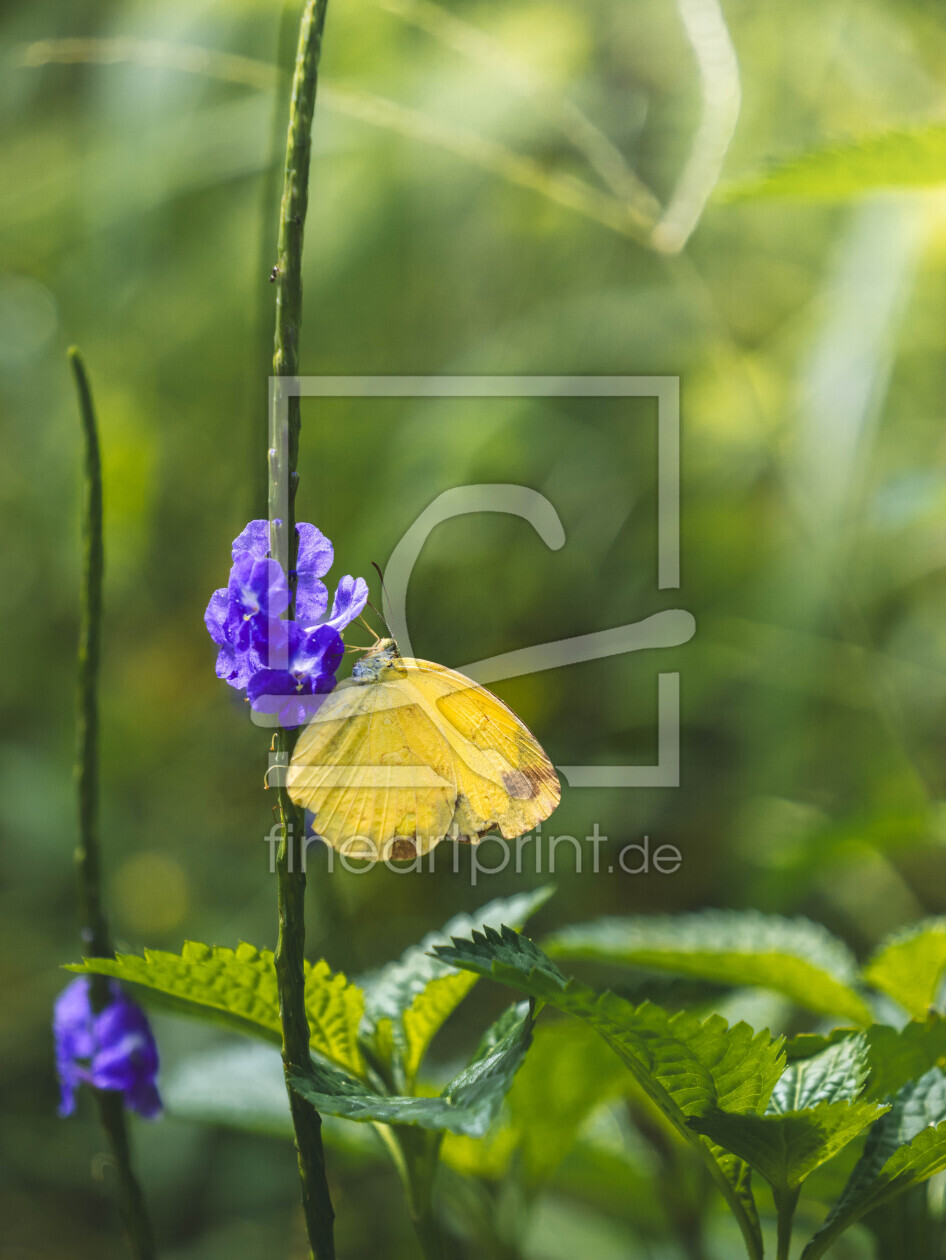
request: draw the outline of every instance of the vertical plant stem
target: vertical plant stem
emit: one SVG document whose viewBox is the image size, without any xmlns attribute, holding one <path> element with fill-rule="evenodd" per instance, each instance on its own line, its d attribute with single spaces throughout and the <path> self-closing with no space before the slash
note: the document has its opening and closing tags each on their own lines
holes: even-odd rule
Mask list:
<svg viewBox="0 0 946 1260">
<path fill-rule="evenodd" d="M 276 44 L 277 81 L 273 93 L 271 128 L 266 165 L 261 178 L 260 218 L 254 279 L 259 291 L 259 301 L 254 304 L 253 352 L 249 365 L 248 395 L 252 422 L 250 429 L 252 451 L 251 516 L 256 518 L 265 511 L 269 492 L 269 471 L 259 456 L 260 441 L 266 441 L 269 433 L 267 368 L 272 356 L 272 295 L 271 271 L 274 262 L 279 224 L 272 221 L 272 208 L 280 198 L 283 172 L 286 117 L 294 67 L 297 32 L 297 0 L 283 0 Z"/>
<path fill-rule="evenodd" d="M 302 1189 L 302 1201 L 309 1243 L 316 1260 L 334 1260 L 333 1211 L 327 1182 L 319 1114 L 296 1094 L 288 1081 L 293 1072 L 309 1069 L 309 1029 L 305 1007 L 304 949 L 305 933 L 304 813 L 292 803 L 283 783 L 279 788 L 279 807 L 282 835 L 277 860 L 279 930 L 275 961 L 283 1040 L 283 1055 Z M 276 276 L 276 318 L 273 372 L 275 378 L 298 375 L 302 293 L 302 256 L 317 78 L 327 0 L 306 0 L 302 14 L 291 96 L 284 182 L 278 230 Z M 272 554 L 283 562 L 293 594 L 287 616 L 293 617 L 296 555 L 295 503 L 301 414 L 298 396 L 290 392 L 287 424 L 274 423 L 269 465 Z M 279 765 L 289 764 L 295 735 L 280 728 L 273 743 Z"/>
<path fill-rule="evenodd" d="M 76 385 L 84 442 L 84 464 L 82 514 L 82 565 L 78 659 L 76 778 L 78 813 L 78 841 L 75 853 L 84 949 L 93 957 L 113 957 L 109 927 L 102 900 L 98 827 L 98 682 L 100 660 L 104 570 L 102 478 L 97 422 L 89 380 L 78 348 L 69 349 L 69 359 Z M 156 1251 L 145 1199 L 134 1170 L 127 1120 L 121 1095 L 114 1091 L 94 1090 L 100 1118 L 111 1148 L 118 1178 L 120 1210 L 131 1248 L 136 1260 L 154 1260 Z M 89 981 L 92 1009 L 100 1012 L 108 1002 L 108 982 L 105 976 L 93 975 Z"/>
<path fill-rule="evenodd" d="M 433 1192 L 442 1135 L 413 1129 L 405 1133 L 404 1143 L 409 1182 L 408 1186 L 410 1215 L 424 1260 L 445 1260 L 446 1254 L 443 1239 L 433 1206 Z"/>
<path fill-rule="evenodd" d="M 376 1130 L 389 1152 L 406 1193 L 412 1223 L 424 1260 L 445 1260 L 446 1249 L 433 1205 L 434 1182 L 437 1172 L 442 1135 L 409 1126 L 375 1125 Z"/>
<path fill-rule="evenodd" d="M 795 1210 L 799 1196 L 799 1189 L 780 1192 L 773 1192 L 773 1196 L 777 1215 L 777 1260 L 789 1260 Z"/>
</svg>

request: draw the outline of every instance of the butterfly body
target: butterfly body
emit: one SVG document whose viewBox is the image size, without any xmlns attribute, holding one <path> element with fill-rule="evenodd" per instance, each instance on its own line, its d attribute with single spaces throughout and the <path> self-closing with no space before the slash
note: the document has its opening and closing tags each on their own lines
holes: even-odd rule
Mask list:
<svg viewBox="0 0 946 1260">
<path fill-rule="evenodd" d="M 549 816 L 560 800 L 559 780 L 545 752 L 518 717 L 499 699 L 465 676 L 429 661 L 401 657 L 393 639 L 381 639 L 355 666 L 351 676 L 330 693 L 298 740 L 289 771 L 288 785 L 293 801 L 315 812 L 315 830 L 332 846 L 351 855 L 372 859 L 409 858 L 426 852 L 444 838 L 473 842 L 494 829 L 507 839 L 521 835 Z"/>
</svg>

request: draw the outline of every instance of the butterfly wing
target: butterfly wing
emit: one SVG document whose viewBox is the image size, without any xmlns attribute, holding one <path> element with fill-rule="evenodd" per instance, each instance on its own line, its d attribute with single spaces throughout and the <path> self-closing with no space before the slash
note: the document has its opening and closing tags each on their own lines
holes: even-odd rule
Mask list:
<svg viewBox="0 0 946 1260">
<path fill-rule="evenodd" d="M 473 841 L 490 830 L 498 829 L 505 839 L 524 834 L 550 815 L 560 801 L 560 785 L 555 770 L 541 746 L 519 717 L 493 694 L 460 673 L 424 660 L 408 660 L 407 681 L 423 710 L 428 715 L 450 747 L 453 758 L 453 774 L 457 789 L 454 825 L 461 836 Z"/>
<path fill-rule="evenodd" d="M 286 781 L 292 800 L 315 813 L 315 829 L 330 845 L 351 856 L 375 860 L 412 857 L 429 849 L 448 833 L 455 808 L 456 788 L 452 774 L 450 748 L 411 695 L 402 675 L 390 671 L 392 676 L 365 684 L 346 679 L 328 697 L 298 739 Z"/>
<path fill-rule="evenodd" d="M 331 693 L 298 740 L 287 780 L 292 800 L 315 813 L 315 830 L 338 850 L 371 859 L 410 858 L 426 852 L 445 837 L 473 841 L 494 828 L 508 839 L 524 833 L 550 814 L 560 799 L 559 783 L 552 765 L 528 729 L 500 700 L 464 676 L 433 663 L 404 658 L 369 682 L 346 680 Z"/>
</svg>

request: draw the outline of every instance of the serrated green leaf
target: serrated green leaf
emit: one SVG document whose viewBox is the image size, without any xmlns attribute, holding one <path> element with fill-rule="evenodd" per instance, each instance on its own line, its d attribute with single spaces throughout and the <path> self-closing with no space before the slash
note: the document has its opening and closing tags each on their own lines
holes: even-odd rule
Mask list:
<svg viewBox="0 0 946 1260">
<path fill-rule="evenodd" d="M 845 143 L 819 147 L 798 154 L 762 172 L 720 186 L 718 200 L 730 202 L 779 197 L 790 197 L 824 200 L 842 200 L 886 189 L 936 187 L 946 182 L 946 125 L 938 122 L 914 127 L 892 129 Z"/>
<path fill-rule="evenodd" d="M 774 1089 L 767 1110 L 767 1114 L 785 1114 L 804 1110 L 824 1102 L 852 1101 L 860 1095 L 868 1078 L 870 1067 L 867 1036 L 861 1034 L 846 1037 L 828 1046 L 821 1052 L 804 1059 L 798 1058 L 789 1063 Z"/>
<path fill-rule="evenodd" d="M 357 1121 L 413 1126 L 436 1131 L 447 1131 L 475 1137 L 484 1136 L 496 1116 L 531 1043 L 532 1019 L 527 1004 L 520 1004 L 511 1023 L 508 1015 L 503 1017 L 493 1036 L 488 1035 L 472 1063 L 448 1084 L 441 1094 L 435 1097 L 384 1095 L 330 1065 L 313 1061 L 310 1072 L 291 1076 L 292 1087 L 321 1113 Z"/>
<path fill-rule="evenodd" d="M 463 935 L 483 926 L 498 926 L 505 921 L 519 928 L 553 895 L 554 886 L 549 885 L 540 889 L 493 901 L 472 914 L 456 915 L 441 931 L 428 934 L 419 944 L 409 948 L 400 959 L 384 967 L 367 981 L 365 987 L 365 1014 L 362 1031 L 382 1061 L 388 1061 L 393 1050 L 399 1053 L 406 1083 L 413 1081 L 433 1037 L 475 984 L 475 977 L 469 973 L 459 972 L 439 961 L 430 951 L 438 944 L 448 944 L 452 935 Z M 376 1034 L 384 1021 L 390 1021 L 388 1038 Z"/>
<path fill-rule="evenodd" d="M 899 1092 L 890 1110 L 871 1130 L 862 1157 L 856 1166 L 844 1191 L 824 1223 L 804 1249 L 802 1260 L 818 1260 L 843 1231 L 873 1209 L 946 1168 L 946 1077 L 940 1069 L 935 1068 Z"/>
<path fill-rule="evenodd" d="M 545 942 L 550 956 L 592 959 L 601 962 L 661 970 L 736 987 L 767 988 L 786 995 L 802 1007 L 820 1013 L 846 1017 L 863 1026 L 871 1022 L 871 1011 L 854 987 L 857 975 L 856 961 L 846 946 L 819 924 L 804 918 L 790 919 L 758 913 L 714 910 L 693 915 L 611 918 L 563 929 Z"/>
<path fill-rule="evenodd" d="M 833 1156 L 864 1129 L 884 1114 L 885 1108 L 873 1103 L 843 1101 L 823 1102 L 804 1109 L 763 1115 L 747 1114 L 738 1115 L 717 1111 L 691 1117 L 689 1121 L 691 1127 L 730 1151 L 763 1176 L 777 1193 L 796 1189 L 815 1169 Z"/>
<path fill-rule="evenodd" d="M 881 944 L 864 967 L 864 979 L 871 985 L 894 999 L 916 1019 L 924 1019 L 935 1001 L 946 969 L 946 918 L 937 918 L 924 921 L 909 929 L 891 936 Z"/>
<path fill-rule="evenodd" d="M 744 1024 L 731 1028 L 717 1015 L 702 1021 L 685 1011 L 672 1014 L 647 1002 L 637 1007 L 613 993 L 600 994 L 574 980 L 568 980 L 534 943 L 505 926 L 500 933 L 491 929 L 437 948 L 437 955 L 445 961 L 497 979 L 585 1021 L 605 1039 L 677 1131 L 697 1146 L 740 1223 L 751 1256 L 762 1256 L 761 1232 L 748 1184 L 749 1172 L 740 1160 L 695 1137 L 686 1120 L 719 1107 L 734 1112 L 763 1110 L 785 1063 L 779 1045 L 766 1034 L 756 1034 Z"/>
<path fill-rule="evenodd" d="M 142 994 L 177 1012 L 220 1023 L 232 1029 L 281 1044 L 281 1028 L 273 953 L 242 942 L 235 950 L 187 941 L 180 955 L 149 949 L 143 955 L 119 955 L 114 959 L 86 959 L 68 970 L 107 975 L 140 990 Z M 340 973 L 333 974 L 323 959 L 313 965 L 305 963 L 305 997 L 312 1050 L 355 1073 L 363 1072 L 363 1062 L 357 1039 L 363 1007 L 363 993 Z"/>
</svg>

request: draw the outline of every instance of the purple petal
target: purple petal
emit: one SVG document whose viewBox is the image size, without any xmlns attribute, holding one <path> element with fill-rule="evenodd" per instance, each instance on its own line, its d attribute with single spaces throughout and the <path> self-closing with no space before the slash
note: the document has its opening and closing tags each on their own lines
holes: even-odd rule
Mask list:
<svg viewBox="0 0 946 1260">
<path fill-rule="evenodd" d="M 208 605 L 204 616 L 205 624 L 212 640 L 220 646 L 227 642 L 224 626 L 229 608 L 228 592 L 224 587 L 214 592 Z"/>
<path fill-rule="evenodd" d="M 246 689 L 253 711 L 277 715 L 279 723 L 285 728 L 292 728 L 303 724 L 321 701 L 316 702 L 314 697 L 298 690 L 298 679 L 287 671 L 275 670 L 261 670 L 251 679 Z"/>
<path fill-rule="evenodd" d="M 332 544 L 316 526 L 306 523 L 298 523 L 297 528 L 298 547 L 296 569 L 300 579 L 304 573 L 320 578 L 329 571 L 334 559 L 334 549 Z"/>
<path fill-rule="evenodd" d="M 91 1008 L 91 988 L 89 976 L 80 976 L 67 987 L 56 1001 L 53 1022 L 57 1070 L 61 1088 L 60 1115 L 70 1115 L 75 1109 L 78 1084 L 85 1082 L 97 1088 L 120 1091 L 127 1106 L 147 1117 L 159 1115 L 161 1104 L 155 1082 L 159 1064 L 157 1046 L 144 1012 L 121 989 L 115 981 L 108 981 L 109 1001 L 97 1015 Z"/>
<path fill-rule="evenodd" d="M 130 1088 L 125 1091 L 125 1105 L 145 1119 L 155 1119 L 159 1117 L 163 1109 L 162 1101 L 156 1085 L 153 1080 L 143 1077 L 135 1081 Z"/>
<path fill-rule="evenodd" d="M 243 652 L 225 645 L 219 651 L 216 664 L 216 675 L 235 689 L 241 690 L 245 688 L 250 677 L 261 668 L 261 661 L 258 652 L 252 647 Z"/>
<path fill-rule="evenodd" d="M 368 596 L 368 586 L 364 579 L 346 575 L 340 579 L 334 598 L 331 617 L 324 623 L 340 632 L 352 621 L 360 615 L 366 605 Z"/>
<path fill-rule="evenodd" d="M 232 560 L 237 560 L 239 554 L 248 553 L 258 559 L 264 559 L 269 555 L 270 547 L 270 525 L 268 520 L 251 520 L 232 544 Z"/>
<path fill-rule="evenodd" d="M 302 670 L 308 675 L 313 675 L 327 673 L 334 674 L 341 662 L 344 652 L 344 645 L 340 635 L 334 627 L 325 624 L 310 631 L 296 649 L 294 660 L 294 669 Z"/>
<path fill-rule="evenodd" d="M 286 696 L 296 692 L 296 678 L 286 670 L 272 669 L 260 669 L 247 681 L 247 695 L 253 709 L 258 712 L 277 713 L 285 700 Z"/>
<path fill-rule="evenodd" d="M 315 573 L 304 572 L 300 570 L 297 579 L 295 618 L 304 626 L 314 626 L 325 614 L 328 603 L 328 592 L 326 586 Z"/>
<path fill-rule="evenodd" d="M 258 616 L 253 619 L 252 630 L 252 640 L 258 661 L 257 669 L 287 669 L 289 665 L 288 627 L 295 624 L 279 617 L 268 617 Z"/>
</svg>

